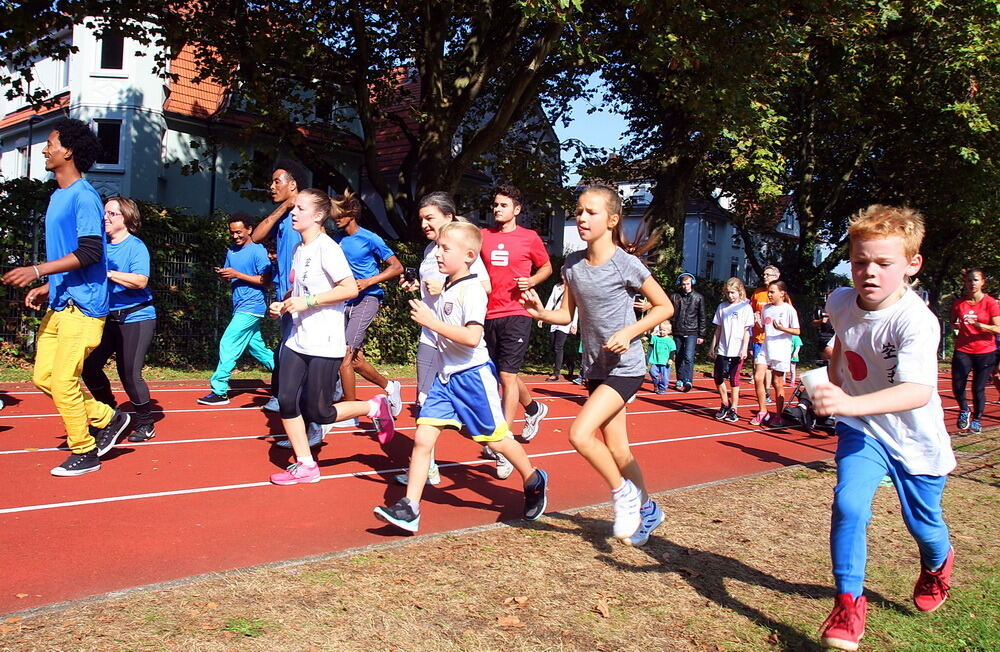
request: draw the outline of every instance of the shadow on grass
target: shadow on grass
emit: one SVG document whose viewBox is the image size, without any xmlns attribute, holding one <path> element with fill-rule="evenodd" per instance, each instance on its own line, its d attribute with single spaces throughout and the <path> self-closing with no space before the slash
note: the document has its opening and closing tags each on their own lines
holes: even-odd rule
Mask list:
<svg viewBox="0 0 1000 652">
<path fill-rule="evenodd" d="M 701 596 L 750 620 L 761 628 L 775 633 L 777 637 L 774 649 L 793 651 L 822 651 L 816 632 L 803 632 L 788 624 L 781 622 L 731 594 L 726 581 L 731 580 L 796 597 L 814 600 L 825 599 L 832 605 L 836 590 L 832 586 L 790 582 L 753 567 L 735 558 L 705 550 L 695 549 L 655 535 L 640 549 L 650 558 L 648 564 L 630 564 L 612 556 L 619 543 L 609 536 L 610 522 L 583 516 L 549 513 L 545 522 L 522 524 L 525 529 L 546 530 L 578 535 L 593 546 L 598 553 L 594 558 L 617 571 L 650 574 L 673 574 L 682 579 Z M 911 610 L 872 591 L 866 590 L 869 601 L 883 609 L 910 614 Z M 573 526 L 561 526 L 552 522 L 561 520 L 571 522 Z"/>
</svg>

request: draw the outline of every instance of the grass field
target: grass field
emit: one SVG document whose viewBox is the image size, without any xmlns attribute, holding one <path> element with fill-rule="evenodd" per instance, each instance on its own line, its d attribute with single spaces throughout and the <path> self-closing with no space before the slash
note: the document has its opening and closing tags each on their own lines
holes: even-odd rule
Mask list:
<svg viewBox="0 0 1000 652">
<path fill-rule="evenodd" d="M 0 650 L 298 650 L 515 651 L 570 650 L 642 651 L 818 650 L 816 631 L 832 604 L 827 532 L 834 475 L 832 464 L 820 463 L 751 478 L 663 494 L 659 498 L 668 520 L 644 548 L 632 549 L 610 539 L 609 507 L 548 515 L 536 523 L 493 526 L 451 535 L 400 541 L 322 558 L 224 574 L 70 606 L 57 611 L 0 621 Z M 991 651 L 1000 649 L 1000 551 L 995 540 L 1000 523 L 1000 428 L 981 434 L 954 437 L 959 464 L 946 491 L 945 508 L 957 553 L 952 597 L 936 614 L 917 614 L 908 601 L 919 565 L 916 548 L 903 525 L 893 489 L 879 489 L 869 534 L 870 556 L 867 590 L 872 606 L 862 650 Z M 143 564 L 142 550 L 136 550 L 136 564 Z"/>
</svg>

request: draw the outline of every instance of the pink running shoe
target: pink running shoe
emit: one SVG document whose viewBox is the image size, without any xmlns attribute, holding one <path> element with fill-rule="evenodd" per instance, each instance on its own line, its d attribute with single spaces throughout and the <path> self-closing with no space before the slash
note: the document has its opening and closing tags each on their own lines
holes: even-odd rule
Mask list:
<svg viewBox="0 0 1000 652">
<path fill-rule="evenodd" d="M 378 395 L 373 399 L 378 405 L 378 411 L 376 415 L 372 417 L 373 422 L 376 426 L 379 443 L 385 445 L 392 439 L 395 434 L 394 420 L 392 414 L 390 404 L 386 395 Z"/>
<path fill-rule="evenodd" d="M 755 426 L 765 425 L 769 418 L 768 412 L 758 411 L 750 421 L 748 425 Z"/>
<path fill-rule="evenodd" d="M 270 475 L 270 480 L 273 484 L 285 486 L 303 483 L 315 483 L 321 480 L 318 464 L 308 465 L 294 463 L 287 467 L 285 471 Z"/>
</svg>

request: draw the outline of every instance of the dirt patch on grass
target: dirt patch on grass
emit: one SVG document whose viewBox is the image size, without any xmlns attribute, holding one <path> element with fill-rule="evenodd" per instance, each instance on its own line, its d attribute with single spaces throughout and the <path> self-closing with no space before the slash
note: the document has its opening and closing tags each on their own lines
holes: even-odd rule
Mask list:
<svg viewBox="0 0 1000 652">
<path fill-rule="evenodd" d="M 119 599 L 88 603 L 55 613 L 0 622 L 0 650 L 405 650 L 409 651 L 666 650 L 815 650 L 815 632 L 832 603 L 827 534 L 834 470 L 831 464 L 819 463 L 769 475 L 659 496 L 667 521 L 643 549 L 628 548 L 610 538 L 609 508 L 550 515 L 537 522 L 414 541 L 308 563 L 230 573 L 164 590 L 136 592 Z M 868 589 L 873 605 L 863 649 L 998 649 L 1000 579 L 995 534 L 1000 526 L 1000 431 L 955 438 L 960 465 L 949 484 L 945 505 L 958 555 L 953 600 L 932 616 L 917 616 L 907 602 L 918 567 L 917 551 L 900 518 L 893 490 L 880 488 L 874 507 Z M 934 640 L 933 632 L 946 623 L 967 635 Z"/>
</svg>

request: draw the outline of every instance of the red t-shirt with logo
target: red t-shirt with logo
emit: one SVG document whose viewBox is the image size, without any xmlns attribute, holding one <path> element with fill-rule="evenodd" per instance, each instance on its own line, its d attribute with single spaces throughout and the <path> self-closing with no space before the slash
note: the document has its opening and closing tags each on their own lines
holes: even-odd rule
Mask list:
<svg viewBox="0 0 1000 652">
<path fill-rule="evenodd" d="M 535 231 L 517 225 L 513 231 L 503 232 L 496 228 L 482 228 L 483 241 L 481 252 L 481 258 L 488 272 L 491 285 L 486 315 L 487 319 L 517 315 L 530 316 L 520 303 L 521 293 L 517 287 L 516 278 L 527 277 L 549 261 L 549 256 L 541 239 Z"/>
<path fill-rule="evenodd" d="M 975 322 L 992 325 L 994 317 L 1000 316 L 1000 303 L 990 295 L 984 294 L 983 299 L 974 304 L 967 299 L 958 299 L 953 303 L 951 311 L 951 318 L 953 329 L 958 321 L 958 332 L 955 339 L 955 350 L 970 354 L 992 353 L 996 349 L 996 339 L 993 333 L 979 329 L 974 323 L 965 323 L 966 316 L 974 318 Z"/>
</svg>

